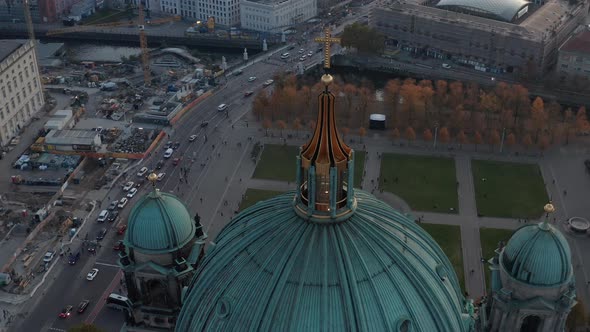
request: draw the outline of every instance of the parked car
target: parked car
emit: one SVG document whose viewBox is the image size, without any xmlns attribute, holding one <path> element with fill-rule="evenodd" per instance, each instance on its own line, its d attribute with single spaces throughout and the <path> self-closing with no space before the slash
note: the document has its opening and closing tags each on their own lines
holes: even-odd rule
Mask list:
<svg viewBox="0 0 590 332">
<path fill-rule="evenodd" d="M 111 211 L 115 210 L 116 209 L 119 202 L 116 200 L 114 201 L 112 201 L 108 207 L 108 210 Z"/>
<path fill-rule="evenodd" d="M 287 51 L 285 54 L 284 52 L 281 56 L 281 59 L 287 59 L 290 55 Z"/>
<path fill-rule="evenodd" d="M 250 96 L 255 92 L 251 90 L 249 90 L 244 93 L 244 97 L 246 97 Z"/>
<path fill-rule="evenodd" d="M 274 80 L 270 79 L 266 81 L 263 83 L 263 86 L 267 87 L 268 86 L 269 86 L 274 83 Z"/>
<path fill-rule="evenodd" d="M 96 238 L 97 241 L 100 241 L 104 239 L 106 235 L 107 231 L 107 230 L 108 229 L 104 228 L 100 230 L 97 235 Z"/>
<path fill-rule="evenodd" d="M 242 71 L 241 69 L 236 71 L 232 74 L 235 76 L 238 76 L 242 74 L 243 74 L 243 70 Z"/>
<path fill-rule="evenodd" d="M 70 305 L 67 305 L 67 306 L 63 308 L 59 315 L 60 318 L 66 318 L 70 316 L 73 309 L 74 308 Z"/>
<path fill-rule="evenodd" d="M 442 67 L 446 69 L 450 69 L 452 68 L 451 65 L 447 64 L 448 63 L 444 63 L 443 62 Z"/>
<path fill-rule="evenodd" d="M 189 142 L 192 142 L 196 140 L 198 136 L 196 135 L 191 135 L 189 138 Z"/>
<path fill-rule="evenodd" d="M 43 259 L 44 262 L 46 263 L 50 263 L 54 257 L 55 253 L 54 251 L 47 251 L 44 256 Z"/>
<path fill-rule="evenodd" d="M 79 304 L 77 312 L 80 313 L 80 314 L 84 312 L 88 306 L 90 302 L 89 300 L 84 300 Z"/>
<path fill-rule="evenodd" d="M 120 209 L 123 209 L 126 205 L 128 202 L 128 198 L 124 197 L 118 202 L 120 203 L 116 206 Z"/>
<path fill-rule="evenodd" d="M 167 173 L 161 172 L 163 173 L 159 173 L 157 176 L 157 181 L 162 181 L 166 174 Z"/>
<path fill-rule="evenodd" d="M 125 191 L 125 192 L 130 190 L 130 189 L 134 187 L 134 182 L 130 181 L 126 183 L 125 184 L 123 187 L 123 191 Z"/>
<path fill-rule="evenodd" d="M 93 268 L 87 275 L 86 279 L 89 281 L 90 281 L 94 280 L 97 275 L 99 271 L 97 268 Z"/>
<path fill-rule="evenodd" d="M 117 220 L 119 215 L 119 211 L 114 211 L 110 213 L 108 219 L 106 219 L 110 222 L 113 222 Z"/>
<path fill-rule="evenodd" d="M 301 54 L 302 54 L 306 51 L 302 48 L 301 48 L 298 53 Z"/>
<path fill-rule="evenodd" d="M 124 246 L 123 240 L 119 240 L 113 247 L 113 250 L 118 251 L 123 251 L 125 248 L 125 244 Z"/>
<path fill-rule="evenodd" d="M 127 195 L 127 198 L 132 198 L 137 194 L 138 190 L 137 188 L 133 188 L 130 190 L 129 191 Z"/>
<path fill-rule="evenodd" d="M 103 222 L 107 220 L 109 213 L 109 211 L 107 210 L 102 210 L 99 215 L 97 219 L 98 222 Z"/>
<path fill-rule="evenodd" d="M 253 82 L 258 78 L 254 76 L 248 78 L 248 82 Z"/>
<path fill-rule="evenodd" d="M 146 167 L 142 167 L 138 173 L 137 174 L 138 177 L 142 177 L 145 176 L 148 171 L 148 168 Z"/>
<path fill-rule="evenodd" d="M 123 235 L 125 232 L 127 228 L 127 225 L 122 225 L 118 228 L 117 233 L 119 235 Z"/>
</svg>

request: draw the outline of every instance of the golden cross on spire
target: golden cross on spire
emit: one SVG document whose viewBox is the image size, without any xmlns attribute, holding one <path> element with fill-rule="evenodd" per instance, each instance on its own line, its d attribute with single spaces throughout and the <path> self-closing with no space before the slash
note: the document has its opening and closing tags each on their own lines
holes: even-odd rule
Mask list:
<svg viewBox="0 0 590 332">
<path fill-rule="evenodd" d="M 336 38 L 331 36 L 331 32 L 329 28 L 326 28 L 324 33 L 324 37 L 317 37 L 313 40 L 316 42 L 325 44 L 324 45 L 324 68 L 329 70 L 330 66 L 330 62 L 331 56 L 330 51 L 331 47 L 331 43 L 340 43 L 341 39 L 340 38 Z"/>
</svg>

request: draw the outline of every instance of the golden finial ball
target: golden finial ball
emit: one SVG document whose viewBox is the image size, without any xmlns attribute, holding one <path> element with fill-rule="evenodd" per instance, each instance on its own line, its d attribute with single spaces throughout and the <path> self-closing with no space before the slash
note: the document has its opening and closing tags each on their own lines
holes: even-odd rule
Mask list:
<svg viewBox="0 0 590 332">
<path fill-rule="evenodd" d="M 547 213 L 553 213 L 555 210 L 555 208 L 553 204 L 551 203 L 547 203 L 544 207 L 544 211 Z"/>
<path fill-rule="evenodd" d="M 148 180 L 153 183 L 157 181 L 158 176 L 154 173 L 150 173 L 148 176 Z"/>
<path fill-rule="evenodd" d="M 327 86 L 331 84 L 333 82 L 333 78 L 332 76 L 328 74 L 323 74 L 321 78 L 322 83 Z"/>
</svg>

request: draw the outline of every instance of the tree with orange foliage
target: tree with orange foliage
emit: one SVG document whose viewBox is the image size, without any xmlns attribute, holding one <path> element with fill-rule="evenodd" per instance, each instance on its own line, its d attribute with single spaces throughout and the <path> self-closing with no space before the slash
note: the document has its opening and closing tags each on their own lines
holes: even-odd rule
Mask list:
<svg viewBox="0 0 590 332">
<path fill-rule="evenodd" d="M 258 121 L 259 121 L 264 117 L 265 113 L 268 108 L 269 104 L 269 99 L 267 94 L 266 91 L 260 91 L 256 96 L 253 101 L 252 110 Z"/>
<path fill-rule="evenodd" d="M 459 148 L 461 149 L 463 144 L 467 144 L 468 142 L 468 138 L 464 131 L 462 130 L 460 130 L 457 135 L 456 138 L 459 143 Z"/>
<path fill-rule="evenodd" d="M 531 135 L 527 133 L 523 138 L 522 143 L 525 147 L 526 148 L 530 147 L 533 143 L 533 141 Z"/>
<path fill-rule="evenodd" d="M 366 129 L 364 128 L 366 127 L 360 127 L 359 130 L 360 141 L 363 142 L 363 138 L 367 133 Z"/>
<path fill-rule="evenodd" d="M 386 85 L 384 89 L 385 99 L 387 107 L 389 110 L 389 121 L 391 125 L 397 123 L 397 112 L 399 99 L 399 95 L 401 86 L 399 79 L 395 79 L 393 80 L 389 80 Z"/>
<path fill-rule="evenodd" d="M 351 115 L 353 110 L 354 106 L 353 102 L 358 91 L 357 87 L 351 84 L 347 84 L 343 87 L 343 91 L 345 100 L 345 107 L 347 114 Z"/>
<path fill-rule="evenodd" d="M 538 143 L 539 148 L 543 151 L 545 151 L 550 145 L 550 139 L 548 135 L 543 134 L 543 135 L 540 136 Z"/>
<path fill-rule="evenodd" d="M 450 133 L 447 127 L 443 127 L 439 130 L 438 137 L 439 135 L 438 139 L 439 139 L 441 143 L 446 143 L 450 142 Z"/>
<path fill-rule="evenodd" d="M 268 136 L 268 131 L 272 126 L 272 122 L 268 119 L 265 118 L 262 123 L 262 126 L 265 130 L 265 136 Z"/>
<path fill-rule="evenodd" d="M 535 133 L 535 141 L 539 142 L 538 141 L 538 137 L 540 132 L 546 127 L 547 123 L 547 116 L 544 109 L 544 103 L 542 98 L 536 97 L 531 106 L 531 118 L 533 126 L 533 129 Z"/>
<path fill-rule="evenodd" d="M 298 117 L 294 119 L 292 127 L 296 132 L 296 137 L 298 137 L 299 131 L 300 131 L 302 127 L 301 121 Z"/>
<path fill-rule="evenodd" d="M 436 108 L 440 110 L 446 106 L 446 104 L 448 96 L 448 85 L 447 81 L 443 80 L 437 80 L 435 83 L 435 94 L 434 103 L 436 107 Z"/>
<path fill-rule="evenodd" d="M 463 128 L 465 115 L 465 111 L 463 107 L 463 105 L 458 105 L 458 106 L 454 108 L 452 113 L 451 116 L 451 121 L 454 128 L 459 130 Z"/>
<path fill-rule="evenodd" d="M 303 103 L 302 107 L 303 107 L 302 113 L 301 115 L 304 120 L 304 122 L 312 119 L 312 115 L 311 117 L 312 112 L 311 107 L 312 99 L 312 92 L 309 86 L 303 85 L 299 91 L 299 98 Z"/>
<path fill-rule="evenodd" d="M 410 126 L 411 127 L 407 127 L 405 133 L 405 138 L 409 141 L 414 141 L 416 138 L 416 134 L 413 128 Z"/>
<path fill-rule="evenodd" d="M 588 131 L 589 124 L 587 119 L 586 110 L 584 106 L 581 106 L 578 111 L 576 115 L 576 132 L 580 134 Z"/>
<path fill-rule="evenodd" d="M 490 150 L 494 150 L 493 149 L 494 146 L 499 144 L 501 140 L 500 134 L 499 134 L 498 130 L 494 129 L 490 132 L 489 138 Z"/>
<path fill-rule="evenodd" d="M 280 130 L 280 135 L 282 138 L 283 134 L 283 130 L 287 128 L 287 125 L 285 121 L 283 120 L 279 120 L 275 122 L 277 126 Z"/>
<path fill-rule="evenodd" d="M 392 140 L 392 146 L 395 142 L 394 141 L 398 139 L 399 139 L 400 135 L 399 129 L 395 128 L 394 129 L 390 131 L 390 136 Z"/>
<path fill-rule="evenodd" d="M 478 131 L 476 131 L 474 135 L 473 141 L 475 145 L 475 151 L 477 151 L 477 146 L 483 143 L 483 138 L 480 132 Z"/>
<path fill-rule="evenodd" d="M 463 83 L 459 81 L 455 81 L 449 84 L 449 94 L 447 104 L 449 108 L 454 109 L 463 103 L 464 99 Z"/>
<path fill-rule="evenodd" d="M 516 143 L 516 135 L 515 137 L 514 133 L 509 133 L 506 137 L 505 144 L 506 146 L 511 147 L 515 145 Z"/>
<path fill-rule="evenodd" d="M 363 126 L 367 121 L 368 120 L 366 115 L 369 107 L 369 103 L 371 102 L 373 96 L 372 92 L 368 88 L 362 87 L 359 91 L 359 106 L 358 106 L 360 111 L 361 117 L 360 125 Z"/>
<path fill-rule="evenodd" d="M 572 130 L 571 129 L 571 124 L 573 117 L 574 119 L 573 111 L 569 108 L 568 107 L 564 113 L 563 122 L 565 126 L 565 145 L 569 144 L 569 138 L 571 134 Z"/>
<path fill-rule="evenodd" d="M 433 139 L 433 135 L 430 129 L 426 128 L 423 133 L 423 137 L 424 141 L 431 141 Z"/>
</svg>

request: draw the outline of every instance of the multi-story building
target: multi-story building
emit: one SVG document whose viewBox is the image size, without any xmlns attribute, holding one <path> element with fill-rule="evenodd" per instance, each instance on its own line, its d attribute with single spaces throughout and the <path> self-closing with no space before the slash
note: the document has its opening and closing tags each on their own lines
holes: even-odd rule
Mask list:
<svg viewBox="0 0 590 332">
<path fill-rule="evenodd" d="M 484 71 L 493 72 L 524 72 L 524 70 L 542 73 L 549 71 L 557 63 L 557 49 L 584 20 L 588 12 L 588 1 L 582 1 L 574 3 L 566 0 L 548 0 L 542 4 L 534 5 L 522 0 L 508 0 L 500 2 L 489 1 L 447 0 L 406 0 L 402 1 L 383 1 L 372 9 L 369 19 L 369 25 L 387 36 L 387 46 L 408 51 L 416 54 L 449 60 Z"/>
<path fill-rule="evenodd" d="M 45 102 L 43 95 L 35 50 L 31 41 L 0 40 L 0 146 L 4 146 L 30 121 L 34 114 L 42 108 Z"/>
<path fill-rule="evenodd" d="M 31 16 L 34 23 L 54 23 L 71 14 L 84 16 L 94 11 L 95 6 L 100 7 L 95 0 L 29 0 Z M 24 22 L 23 0 L 8 0 L 6 1 L 0 1 L 0 21 L 7 21 Z M 76 8 L 84 8 L 79 13 L 75 13 Z"/>
<path fill-rule="evenodd" d="M 196 0 L 198 11 L 196 18 L 203 21 L 207 21 L 211 17 L 215 18 L 215 23 L 229 27 L 234 26 L 238 26 L 240 23 L 240 5 L 239 0 Z M 194 5 L 192 5 L 194 9 Z"/>
<path fill-rule="evenodd" d="M 590 31 L 584 29 L 571 37 L 560 47 L 559 52 L 557 68 L 557 72 L 561 80 L 577 78 L 590 78 Z"/>
<path fill-rule="evenodd" d="M 279 32 L 285 28 L 301 23 L 316 16 L 318 8 L 317 0 L 241 0 L 240 5 L 240 20 L 242 28 L 259 31 Z"/>
</svg>

